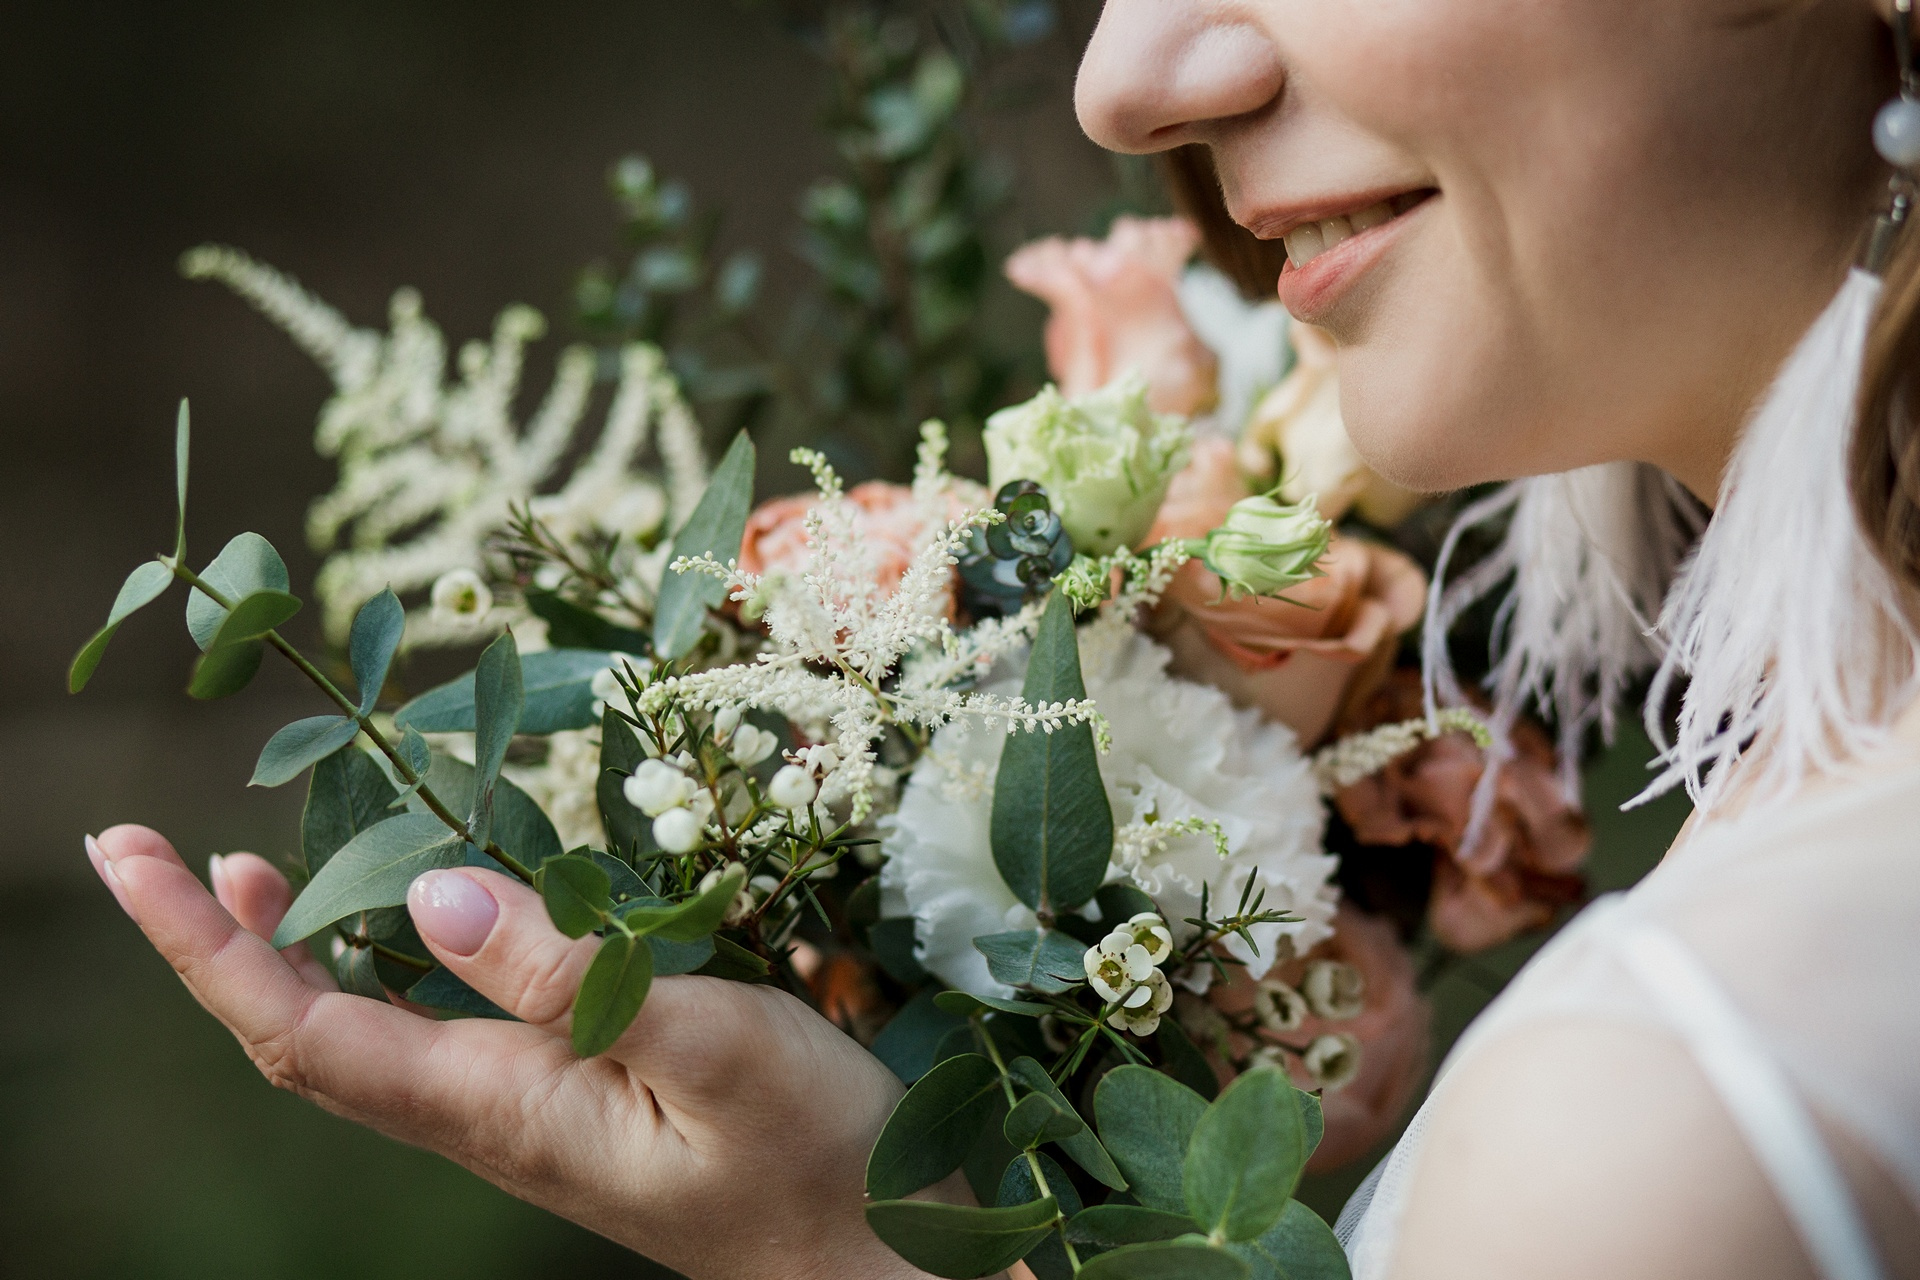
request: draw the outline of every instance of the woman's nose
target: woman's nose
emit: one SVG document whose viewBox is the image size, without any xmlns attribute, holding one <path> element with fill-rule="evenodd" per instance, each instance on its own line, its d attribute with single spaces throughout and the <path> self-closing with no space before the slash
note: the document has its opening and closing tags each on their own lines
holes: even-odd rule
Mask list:
<svg viewBox="0 0 1920 1280">
<path fill-rule="evenodd" d="M 1286 77 L 1277 47 L 1252 17 L 1232 12 L 1241 7 L 1202 0 L 1108 0 L 1079 69 L 1074 100 L 1081 125 L 1092 140 L 1110 150 L 1129 153 L 1153 152 L 1205 139 L 1207 123 L 1245 115 L 1268 105 L 1280 94 Z"/>
</svg>

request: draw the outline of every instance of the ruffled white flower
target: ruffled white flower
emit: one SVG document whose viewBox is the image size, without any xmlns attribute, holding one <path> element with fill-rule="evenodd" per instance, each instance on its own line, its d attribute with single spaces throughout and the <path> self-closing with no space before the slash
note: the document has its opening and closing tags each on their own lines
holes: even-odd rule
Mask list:
<svg viewBox="0 0 1920 1280">
<path fill-rule="evenodd" d="M 1082 631 L 1083 672 L 1089 695 L 1108 714 L 1113 750 L 1098 760 L 1118 828 L 1153 820 L 1178 834 L 1119 847 L 1108 879 L 1129 881 L 1154 899 L 1179 944 L 1191 937 L 1204 886 L 1215 919 L 1232 912 L 1249 880 L 1266 893 L 1263 908 L 1292 912 L 1302 920 L 1253 926 L 1258 955 L 1236 936 L 1225 946 L 1259 978 L 1288 943 L 1303 951 L 1328 935 L 1337 892 L 1329 881 L 1337 862 L 1322 850 L 1323 810 L 1312 774 L 1291 730 L 1234 707 L 1220 690 L 1167 676 L 1168 651 L 1129 627 L 1101 622 Z M 897 812 L 881 821 L 887 863 L 882 873 L 885 913 L 914 916 L 920 961 L 948 984 L 979 995 L 1007 995 L 971 943 L 975 936 L 1033 927 L 1034 915 L 1007 887 L 995 867 L 990 844 L 991 786 L 1005 737 L 1000 732 L 957 731 L 957 726 L 942 729 L 903 792 Z M 998 665 L 980 692 L 1018 692 L 1025 665 L 1024 651 Z M 1181 827 L 1183 819 L 1205 819 L 1206 828 Z M 1226 856 L 1217 849 L 1213 823 L 1224 838 Z"/>
<path fill-rule="evenodd" d="M 1144 982 L 1155 972 L 1153 960 L 1147 948 L 1134 942 L 1130 934 L 1117 931 L 1108 935 L 1084 954 L 1084 967 L 1090 987 L 1105 1001 L 1111 1003 L 1123 1000 L 1137 984 Z"/>
</svg>

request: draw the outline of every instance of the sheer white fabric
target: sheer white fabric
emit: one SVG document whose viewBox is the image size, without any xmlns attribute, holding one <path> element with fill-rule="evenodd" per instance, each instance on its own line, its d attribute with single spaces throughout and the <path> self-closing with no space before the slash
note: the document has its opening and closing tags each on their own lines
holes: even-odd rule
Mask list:
<svg viewBox="0 0 1920 1280">
<path fill-rule="evenodd" d="M 1391 1155 L 1352 1198 L 1337 1227 L 1357 1280 L 1386 1276 L 1427 1122 L 1460 1062 L 1515 1028 L 1548 1018 L 1607 1018 L 1675 1037 L 1687 1046 L 1746 1137 L 1826 1280 L 1872 1280 L 1880 1274 L 1857 1209 L 1811 1123 L 1809 1109 L 1871 1151 L 1920 1213 L 1920 939 L 1920 761 L 1911 755 L 1837 788 L 1704 826 L 1635 889 L 1597 901 L 1548 944 L 1464 1035 L 1443 1066 L 1433 1092 Z"/>
</svg>

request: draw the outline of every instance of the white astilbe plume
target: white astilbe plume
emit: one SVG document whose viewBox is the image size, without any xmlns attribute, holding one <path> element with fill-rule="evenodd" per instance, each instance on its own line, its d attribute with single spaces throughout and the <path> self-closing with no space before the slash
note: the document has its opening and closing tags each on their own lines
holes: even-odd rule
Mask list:
<svg viewBox="0 0 1920 1280">
<path fill-rule="evenodd" d="M 526 344 L 542 335 L 546 322 L 533 309 L 515 305 L 500 313 L 490 343 L 470 342 L 458 351 L 458 377 L 448 379 L 446 341 L 411 288 L 394 293 L 387 334 L 355 327 L 291 279 L 231 248 L 208 246 L 190 251 L 181 262 L 186 276 L 223 281 L 287 331 L 331 376 L 336 390 L 319 415 L 315 448 L 339 462 L 339 481 L 309 510 L 308 535 L 317 550 L 331 551 L 315 581 L 329 635 L 341 640 L 358 605 L 389 585 L 402 594 L 420 591 L 453 569 L 486 570 L 489 541 L 508 525 L 510 509 L 525 503 L 559 537 L 643 532 L 665 518 L 677 524 L 691 511 L 707 481 L 698 428 L 657 349 L 637 343 L 621 352 L 620 380 L 597 440 L 569 475 L 561 467 L 581 436 L 594 382 L 595 355 L 583 345 L 561 351 L 549 392 L 523 428 L 513 420 Z M 409 645 L 465 641 L 496 631 L 512 611 L 457 618 L 422 608 L 413 612 L 406 634 Z M 656 427 L 667 478 L 665 489 L 637 463 Z M 638 598 L 652 594 L 637 547 L 626 565 Z"/>
<path fill-rule="evenodd" d="M 1103 741 L 1105 725 L 1091 701 L 1083 699 L 1033 705 L 1016 696 L 965 691 L 951 687 L 989 669 L 996 655 L 1030 638 L 1037 611 L 956 638 L 945 612 L 952 569 L 972 529 L 1001 518 L 993 509 L 975 510 L 947 521 L 945 503 L 928 500 L 928 518 L 912 560 L 890 593 L 878 589 L 870 550 L 860 537 L 838 476 L 820 454 L 800 448 L 791 456 L 814 472 L 820 498 L 806 519 L 810 558 L 802 574 L 752 574 L 708 556 L 681 558 L 670 570 L 705 573 L 725 581 L 731 599 L 763 610 L 770 644 L 754 660 L 657 681 L 642 696 L 642 710 L 657 713 L 674 700 L 690 708 L 749 707 L 775 712 L 831 741 L 837 761 L 820 784 L 823 803 L 848 802 L 855 822 L 866 819 L 874 802 L 875 748 L 889 725 L 910 727 L 923 734 L 963 717 L 988 727 L 1050 732 L 1068 724 L 1089 722 Z M 923 472 L 937 470 L 939 455 L 932 443 L 923 447 Z M 931 474 L 916 480 L 939 494 Z M 912 676 L 894 679 L 904 664 Z"/>
</svg>

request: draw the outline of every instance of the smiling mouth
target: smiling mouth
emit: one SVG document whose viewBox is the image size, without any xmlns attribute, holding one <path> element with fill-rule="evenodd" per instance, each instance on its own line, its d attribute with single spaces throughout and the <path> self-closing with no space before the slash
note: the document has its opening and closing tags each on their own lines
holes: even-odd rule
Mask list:
<svg viewBox="0 0 1920 1280">
<path fill-rule="evenodd" d="M 1383 226 L 1437 194 L 1436 189 L 1429 188 L 1406 193 L 1378 202 L 1344 215 L 1301 223 L 1286 232 L 1283 237 L 1289 266 L 1294 269 L 1302 268 L 1327 251 L 1356 236 Z"/>
</svg>

